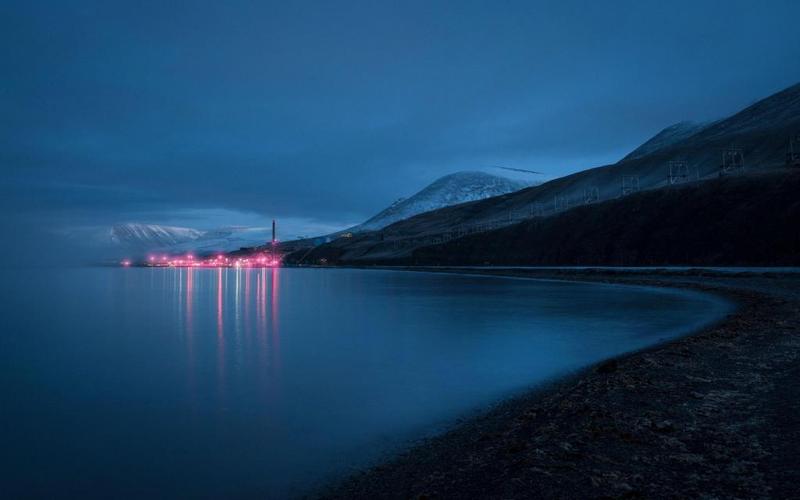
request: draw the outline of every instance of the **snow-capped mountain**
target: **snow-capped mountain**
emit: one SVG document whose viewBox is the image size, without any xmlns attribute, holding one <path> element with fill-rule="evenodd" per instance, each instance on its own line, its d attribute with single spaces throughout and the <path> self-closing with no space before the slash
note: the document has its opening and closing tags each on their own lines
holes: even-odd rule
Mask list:
<svg viewBox="0 0 800 500">
<path fill-rule="evenodd" d="M 188 251 L 201 252 L 226 251 L 236 250 L 244 246 L 250 246 L 265 243 L 270 236 L 271 228 L 228 227 L 204 231 L 191 228 L 134 223 L 127 223 L 113 226 L 110 231 L 111 242 L 120 247 L 141 252 L 155 251 L 178 252 Z"/>
<path fill-rule="evenodd" d="M 172 252 L 179 252 L 190 251 L 202 253 L 233 251 L 245 247 L 249 247 L 266 244 L 271 238 L 271 228 L 263 227 L 229 227 L 225 228 L 220 228 L 207 231 L 200 237 L 195 240 L 171 246 L 168 250 Z"/>
<path fill-rule="evenodd" d="M 396 222 L 426 212 L 448 206 L 487 198 L 504 194 L 522 189 L 530 185 L 523 182 L 476 171 L 461 171 L 440 178 L 409 198 L 401 199 L 365 222 L 351 229 L 354 232 L 377 230 Z"/>
<path fill-rule="evenodd" d="M 110 231 L 110 237 L 112 242 L 119 245 L 138 247 L 147 247 L 160 248 L 196 240 L 203 236 L 204 232 L 191 228 L 134 223 L 113 225 Z"/>
</svg>

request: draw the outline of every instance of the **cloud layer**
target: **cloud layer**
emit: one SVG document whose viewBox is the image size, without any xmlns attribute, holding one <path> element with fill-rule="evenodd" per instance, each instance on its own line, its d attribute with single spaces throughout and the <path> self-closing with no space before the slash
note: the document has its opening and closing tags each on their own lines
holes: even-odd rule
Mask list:
<svg viewBox="0 0 800 500">
<path fill-rule="evenodd" d="M 0 156 L 3 223 L 104 224 L 122 220 L 175 221 L 175 214 L 206 210 L 230 214 L 230 225 L 251 217 L 298 219 L 323 227 L 359 221 L 447 172 L 499 164 L 546 171 L 553 177 L 618 159 L 661 128 L 684 119 L 704 120 L 719 117 L 799 80 L 800 34 L 796 28 L 800 5 L 796 2 L 725 2 L 614 2 L 612 7 L 579 2 L 187 2 L 84 2 L 12 2 L 0 7 L 0 50 L 4 76 L 0 84 Z"/>
</svg>

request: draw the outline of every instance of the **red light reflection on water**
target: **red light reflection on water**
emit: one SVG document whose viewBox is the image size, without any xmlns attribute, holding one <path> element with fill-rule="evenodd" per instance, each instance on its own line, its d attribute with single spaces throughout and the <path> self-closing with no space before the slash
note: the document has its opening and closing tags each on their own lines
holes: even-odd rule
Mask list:
<svg viewBox="0 0 800 500">
<path fill-rule="evenodd" d="M 175 276 L 177 288 L 176 292 L 179 308 L 179 313 L 187 350 L 187 380 L 190 393 L 192 397 L 192 406 L 196 405 L 196 365 L 193 326 L 193 296 L 194 282 L 191 268 L 186 270 L 185 285 L 184 282 L 184 269 L 178 269 Z"/>
<path fill-rule="evenodd" d="M 244 299 L 243 304 L 244 312 L 243 310 L 245 341 L 248 341 L 251 337 L 250 333 L 251 331 L 251 318 L 249 312 L 251 299 L 250 290 L 251 272 L 248 270 L 244 270 Z"/>
<path fill-rule="evenodd" d="M 216 302 L 217 308 L 216 312 L 217 332 L 217 367 L 218 389 L 222 397 L 224 397 L 225 389 L 225 340 L 224 336 L 223 285 L 223 269 L 218 267 L 217 274 L 217 293 Z"/>
<path fill-rule="evenodd" d="M 272 269 L 271 276 L 272 274 L 271 292 L 270 301 L 271 307 L 272 345 L 274 353 L 274 357 L 276 368 L 280 368 L 280 339 L 278 317 L 278 306 L 279 284 L 279 270 L 277 267 Z"/>
<path fill-rule="evenodd" d="M 262 351 L 267 348 L 266 329 L 266 296 L 267 292 L 266 283 L 267 276 L 265 268 L 262 268 L 258 277 L 258 281 L 256 298 L 257 306 L 257 332 L 259 341 Z"/>
<path fill-rule="evenodd" d="M 170 269 L 174 279 L 174 296 L 177 300 L 179 328 L 184 338 L 187 360 L 187 381 L 194 405 L 203 392 L 211 390 L 220 398 L 220 409 L 226 404 L 225 399 L 237 377 L 231 370 L 254 370 L 258 377 L 263 377 L 264 396 L 271 400 L 279 389 L 281 363 L 280 354 L 279 312 L 280 275 L 278 268 L 240 269 L 227 270 L 226 266 L 217 266 L 213 272 L 195 269 L 191 267 Z M 210 386 L 202 384 L 202 375 L 210 369 L 214 375 Z M 216 352 L 208 359 L 202 355 L 211 345 Z"/>
<path fill-rule="evenodd" d="M 218 338 L 223 338 L 223 286 L 222 282 L 223 278 L 222 272 L 222 268 L 218 268 L 217 277 L 217 334 Z"/>
<path fill-rule="evenodd" d="M 187 332 L 190 336 L 192 332 L 193 318 L 193 269 L 189 268 L 187 269 L 186 290 L 186 324 Z"/>
</svg>

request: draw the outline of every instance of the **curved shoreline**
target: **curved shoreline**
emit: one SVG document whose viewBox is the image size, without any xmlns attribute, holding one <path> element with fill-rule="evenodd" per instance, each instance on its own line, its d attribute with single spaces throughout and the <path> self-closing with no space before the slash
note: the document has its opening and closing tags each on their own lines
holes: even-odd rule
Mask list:
<svg viewBox="0 0 800 500">
<path fill-rule="evenodd" d="M 591 269 L 476 269 L 466 273 L 691 289 L 712 292 L 735 302 L 739 307 L 722 320 L 689 335 L 607 360 L 498 404 L 484 414 L 460 423 L 443 435 L 428 439 L 388 461 L 326 489 L 322 498 L 509 498 L 532 497 L 554 498 L 721 497 L 776 498 L 791 496 L 799 474 L 793 468 L 798 454 L 792 445 L 800 440 L 800 421 L 794 420 L 800 406 L 800 389 L 794 389 L 795 361 L 800 359 L 800 277 L 768 273 L 723 274 L 694 270 L 673 271 L 653 270 L 633 273 Z M 463 268 L 407 268 L 416 270 L 465 273 Z"/>
</svg>

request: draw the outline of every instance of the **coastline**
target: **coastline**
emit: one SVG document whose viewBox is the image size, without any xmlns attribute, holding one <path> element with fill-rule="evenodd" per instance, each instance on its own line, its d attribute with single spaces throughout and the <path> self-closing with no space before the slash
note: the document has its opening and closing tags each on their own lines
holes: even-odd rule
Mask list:
<svg viewBox="0 0 800 500">
<path fill-rule="evenodd" d="M 800 357 L 800 274 L 764 271 L 720 272 L 698 269 L 652 269 L 632 271 L 588 268 L 516 269 L 418 267 L 405 270 L 481 274 L 691 289 L 715 293 L 737 304 L 737 308 L 724 319 L 690 335 L 607 360 L 496 405 L 483 414 L 460 423 L 446 433 L 422 442 L 386 462 L 337 483 L 317 494 L 323 498 L 681 498 L 692 497 L 789 498 L 796 494 L 794 486 L 800 475 L 793 467 L 800 455 L 794 448 L 800 439 L 800 388 L 795 387 L 800 368 L 795 368 Z"/>
</svg>

